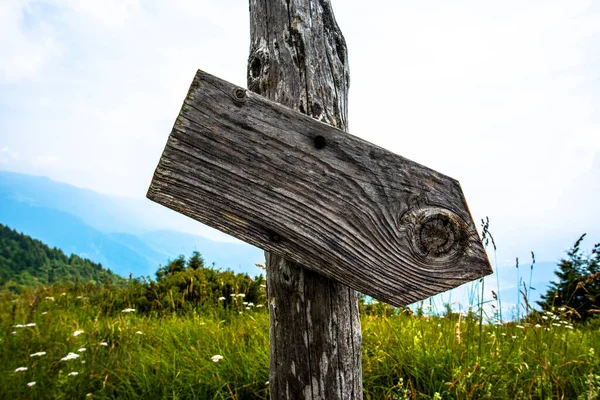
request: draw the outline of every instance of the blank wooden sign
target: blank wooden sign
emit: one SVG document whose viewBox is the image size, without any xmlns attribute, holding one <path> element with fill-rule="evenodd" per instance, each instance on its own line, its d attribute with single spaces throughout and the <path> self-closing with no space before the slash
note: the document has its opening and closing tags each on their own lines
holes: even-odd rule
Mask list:
<svg viewBox="0 0 600 400">
<path fill-rule="evenodd" d="M 397 306 L 405 305 L 449 289 L 492 272 L 459 184 L 456 180 L 199 70 L 194 79 L 155 172 L 147 196 L 152 200 L 263 249 L 279 254 L 373 297 Z"/>
</svg>

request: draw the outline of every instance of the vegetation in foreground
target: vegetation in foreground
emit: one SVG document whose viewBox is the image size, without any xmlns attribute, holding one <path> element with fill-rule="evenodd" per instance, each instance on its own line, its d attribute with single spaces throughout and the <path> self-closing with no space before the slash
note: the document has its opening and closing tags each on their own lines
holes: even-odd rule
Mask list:
<svg viewBox="0 0 600 400">
<path fill-rule="evenodd" d="M 125 283 L 108 280 L 85 283 L 78 280 L 22 287 L 16 292 L 13 286 L 0 290 L 0 399 L 61 399 L 94 398 L 152 399 L 159 398 L 186 399 L 248 399 L 268 397 L 268 315 L 264 278 L 205 268 L 200 253 L 194 253 L 190 259 L 178 258 L 158 270 L 155 279 L 131 279 Z M 487 317 L 480 301 L 474 303 L 467 313 L 455 313 L 448 307 L 443 313 L 423 305 L 414 312 L 374 302 L 361 301 L 364 397 L 370 399 L 488 398 L 493 399 L 597 399 L 600 393 L 600 324 L 593 311 L 597 309 L 596 292 L 598 277 L 583 276 L 598 266 L 598 245 L 589 257 L 580 255 L 579 240 L 567 259 L 581 275 L 566 274 L 553 286 L 554 294 L 545 296 L 541 312 L 531 311 L 524 292 L 526 317 L 519 321 L 504 323 L 494 315 Z M 567 280 L 575 279 L 574 293 L 569 294 Z M 561 263 L 560 273 L 568 273 L 568 263 Z M 592 305 L 584 311 L 581 304 Z M 474 287 L 474 294 L 484 288 Z"/>
<path fill-rule="evenodd" d="M 171 308 L 144 313 L 127 306 L 131 292 L 126 288 L 117 289 L 87 285 L 56 286 L 19 293 L 3 292 L 0 304 L 0 399 L 28 398 L 51 399 L 100 398 L 247 399 L 268 397 L 268 314 L 262 301 L 251 306 L 241 292 L 235 293 L 229 305 L 218 299 L 197 309 L 179 310 Z M 573 326 L 567 307 L 546 312 L 526 322 L 498 324 L 480 324 L 477 314 L 465 315 L 452 313 L 436 316 L 420 315 L 377 304 L 362 307 L 364 395 L 366 399 L 477 398 L 536 398 L 595 399 L 600 391 L 600 337 L 598 325 Z"/>
</svg>

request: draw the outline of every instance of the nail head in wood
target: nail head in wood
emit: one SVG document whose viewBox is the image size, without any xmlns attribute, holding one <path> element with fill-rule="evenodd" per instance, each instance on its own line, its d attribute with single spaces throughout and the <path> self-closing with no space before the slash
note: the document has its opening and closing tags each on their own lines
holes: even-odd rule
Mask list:
<svg viewBox="0 0 600 400">
<path fill-rule="evenodd" d="M 323 149 L 326 145 L 326 140 L 323 136 L 319 135 L 314 138 L 314 145 L 316 149 Z"/>
</svg>

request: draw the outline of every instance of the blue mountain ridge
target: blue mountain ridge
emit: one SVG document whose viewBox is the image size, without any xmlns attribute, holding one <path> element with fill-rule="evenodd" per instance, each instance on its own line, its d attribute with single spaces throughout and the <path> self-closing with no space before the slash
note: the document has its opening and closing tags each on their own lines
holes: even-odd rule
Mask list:
<svg viewBox="0 0 600 400">
<path fill-rule="evenodd" d="M 208 265 L 256 275 L 262 271 L 254 265 L 265 261 L 262 250 L 241 242 L 219 242 L 199 236 L 170 229 L 159 229 L 162 218 L 148 218 L 151 208 L 139 206 L 151 201 L 143 199 L 123 199 L 79 188 L 43 177 L 0 171 L 0 223 L 61 249 L 68 254 L 74 253 L 99 263 L 117 273 L 127 277 L 130 272 L 135 276 L 152 276 L 158 267 L 182 254 L 187 257 L 195 250 L 200 252 Z"/>
</svg>

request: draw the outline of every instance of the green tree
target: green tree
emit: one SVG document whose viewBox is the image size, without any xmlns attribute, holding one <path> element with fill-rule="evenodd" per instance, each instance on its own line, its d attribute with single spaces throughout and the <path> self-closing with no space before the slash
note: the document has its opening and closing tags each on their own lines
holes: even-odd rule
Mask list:
<svg viewBox="0 0 600 400">
<path fill-rule="evenodd" d="M 187 265 L 189 269 L 195 270 L 200 269 L 204 267 L 204 261 L 201 255 L 198 251 L 193 251 L 192 255 L 189 259 Z"/>
<path fill-rule="evenodd" d="M 550 287 L 538 303 L 545 311 L 555 307 L 568 307 L 577 312 L 583 322 L 597 314 L 600 304 L 600 244 L 596 244 L 591 253 L 585 254 L 581 248 L 581 244 L 587 234 L 583 234 L 575 243 L 573 247 L 567 252 L 567 257 L 558 262 L 558 270 L 554 272 L 559 281 L 552 281 Z"/>
</svg>

